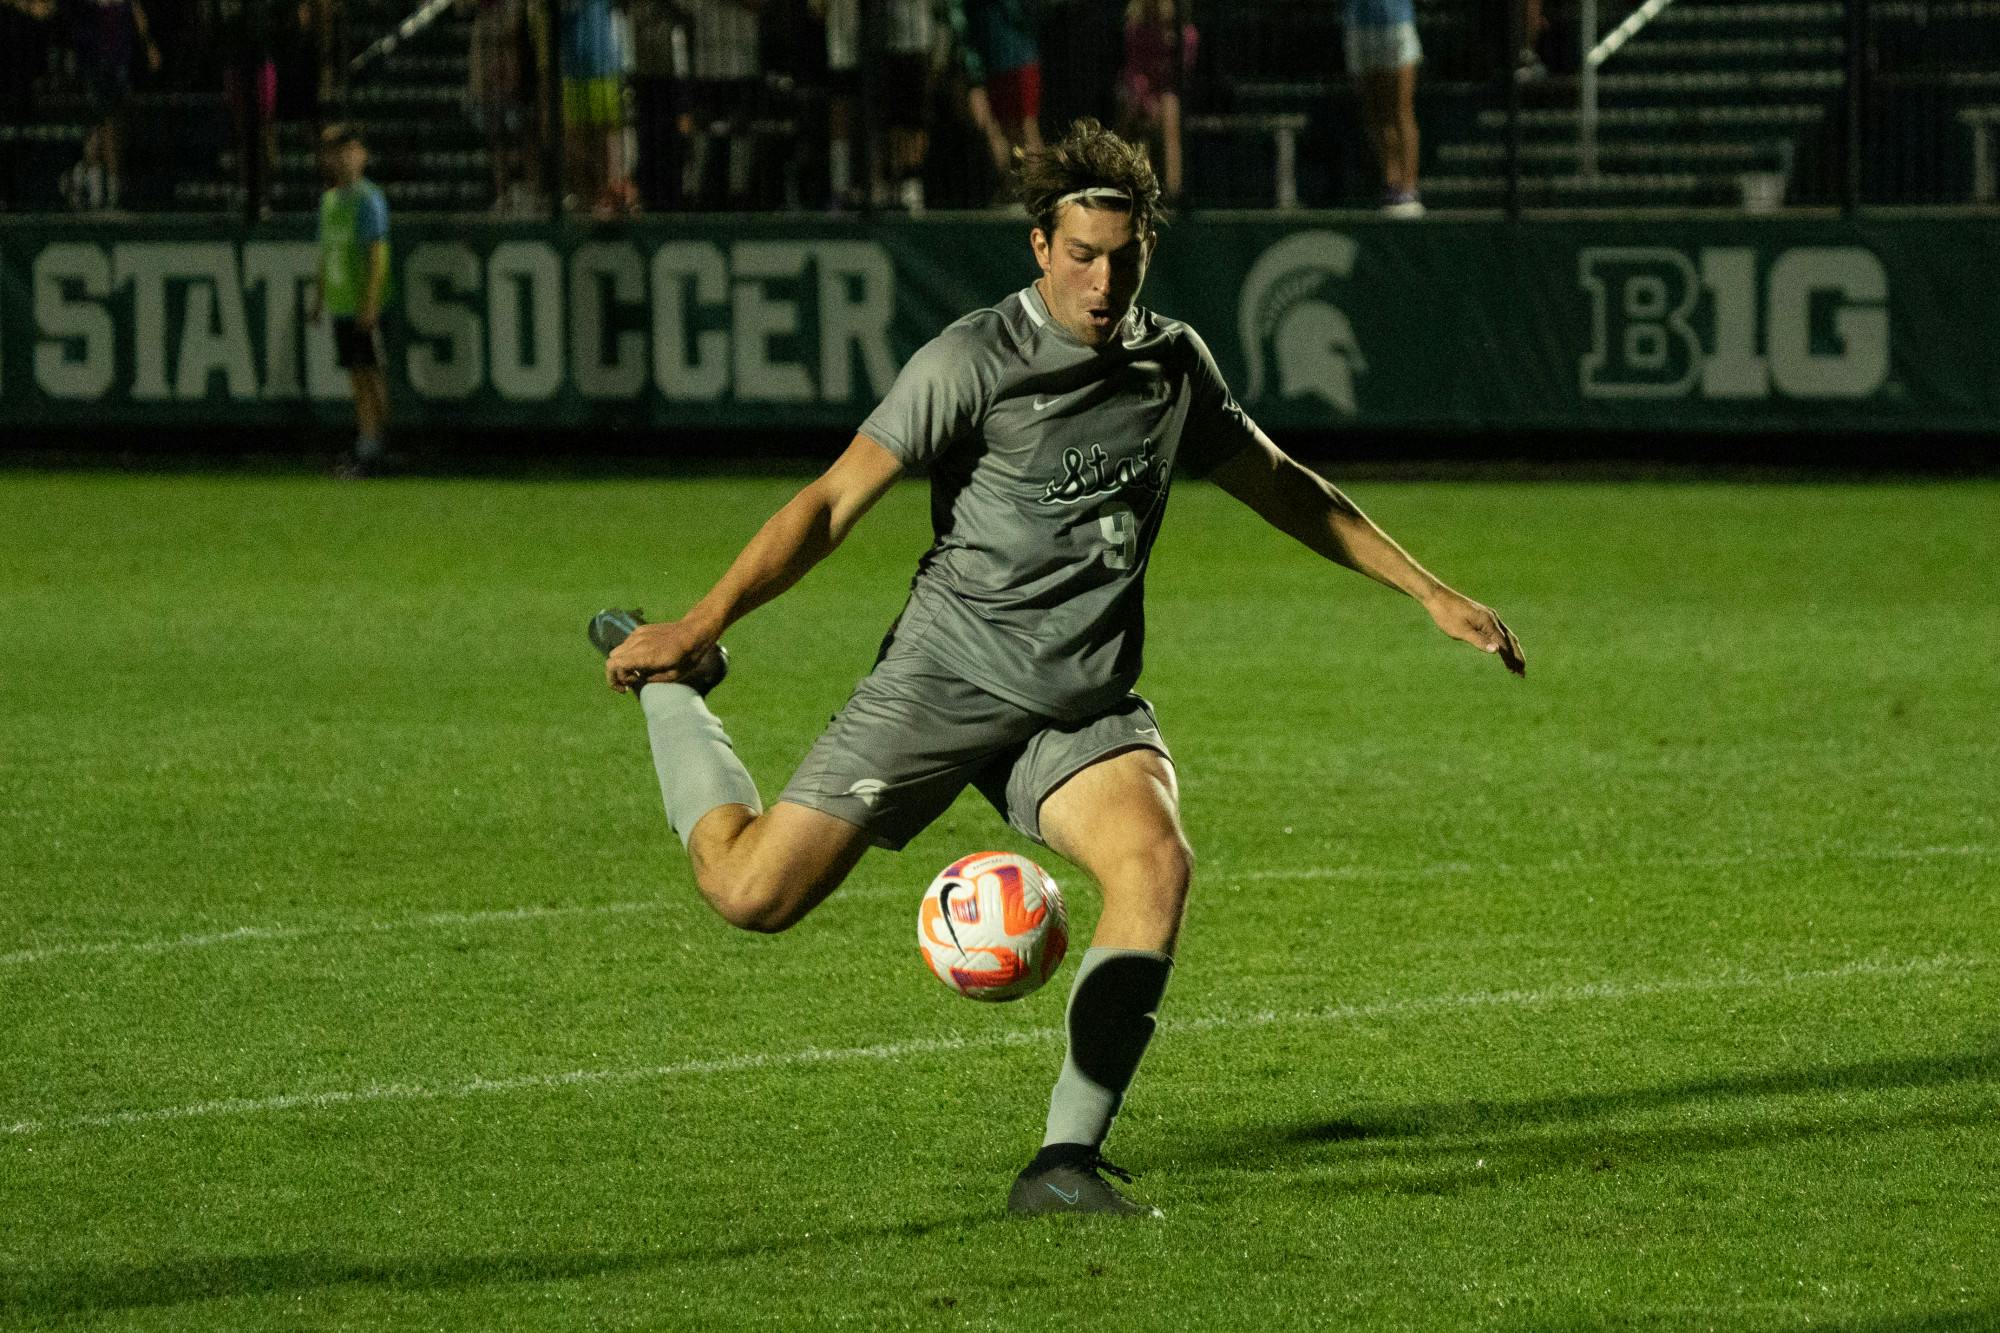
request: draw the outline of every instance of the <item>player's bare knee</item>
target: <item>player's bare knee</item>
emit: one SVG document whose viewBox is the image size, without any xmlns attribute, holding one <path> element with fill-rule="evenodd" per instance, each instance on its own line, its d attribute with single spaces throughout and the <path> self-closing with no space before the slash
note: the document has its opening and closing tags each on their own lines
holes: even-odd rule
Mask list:
<svg viewBox="0 0 2000 1333">
<path fill-rule="evenodd" d="M 800 905 L 804 897 L 781 878 L 752 874 L 738 878 L 725 904 L 718 905 L 725 919 L 738 928 L 757 933 L 774 934 L 790 928 L 804 915 Z"/>
<path fill-rule="evenodd" d="M 1185 896 L 1193 881 L 1195 858 L 1193 849 L 1184 836 L 1176 835 L 1155 840 L 1148 850 L 1152 873 L 1160 884 L 1170 887 L 1179 896 Z"/>
<path fill-rule="evenodd" d="M 1119 889 L 1177 909 L 1185 900 L 1193 879 L 1194 857 L 1192 849 L 1184 838 L 1176 836 L 1156 839 L 1125 854 L 1112 872 L 1120 882 Z"/>
<path fill-rule="evenodd" d="M 798 896 L 789 892 L 781 880 L 729 867 L 703 867 L 698 873 L 698 884 L 704 896 L 717 913 L 733 927 L 758 933 L 778 933 L 795 924 L 802 914 L 796 907 Z"/>
<path fill-rule="evenodd" d="M 734 926 L 753 933 L 770 934 L 781 933 L 797 923 L 803 914 L 785 904 L 765 901 L 736 905 L 733 911 L 725 913 L 725 918 Z"/>
</svg>

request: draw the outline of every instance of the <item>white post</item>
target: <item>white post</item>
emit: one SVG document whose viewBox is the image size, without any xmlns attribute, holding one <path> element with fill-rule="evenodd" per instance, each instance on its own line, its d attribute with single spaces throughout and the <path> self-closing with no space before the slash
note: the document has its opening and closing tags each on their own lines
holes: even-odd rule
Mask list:
<svg viewBox="0 0 2000 1333">
<path fill-rule="evenodd" d="M 1287 122 L 1276 126 L 1274 133 L 1276 152 L 1276 179 L 1275 184 L 1276 206 L 1282 210 L 1296 209 L 1298 201 L 1296 183 L 1296 144 L 1294 127 Z"/>
<path fill-rule="evenodd" d="M 1582 0 L 1579 11 L 1579 48 L 1583 55 L 1580 74 L 1580 96 L 1578 122 L 1578 160 L 1580 174 L 1587 179 L 1594 179 L 1598 173 L 1597 138 L 1598 100 L 1596 47 L 1598 39 L 1598 29 L 1596 0 Z"/>
</svg>

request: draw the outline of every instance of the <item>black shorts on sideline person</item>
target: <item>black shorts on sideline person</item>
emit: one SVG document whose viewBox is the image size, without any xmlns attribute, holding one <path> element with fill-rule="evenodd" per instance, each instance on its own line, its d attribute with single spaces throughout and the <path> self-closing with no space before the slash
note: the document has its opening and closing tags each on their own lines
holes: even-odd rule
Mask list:
<svg viewBox="0 0 2000 1333">
<path fill-rule="evenodd" d="M 332 318 L 337 366 L 346 370 L 372 369 L 381 365 L 379 321 L 375 329 L 365 332 L 360 328 L 357 317 L 343 315 Z"/>
</svg>

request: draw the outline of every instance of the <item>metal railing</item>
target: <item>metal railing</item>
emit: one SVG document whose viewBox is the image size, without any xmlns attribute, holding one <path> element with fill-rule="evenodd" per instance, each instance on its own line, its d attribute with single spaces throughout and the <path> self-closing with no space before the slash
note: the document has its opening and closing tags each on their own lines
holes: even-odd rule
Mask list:
<svg viewBox="0 0 2000 1333">
<path fill-rule="evenodd" d="M 1599 107 L 1598 71 L 1643 28 L 1675 0 L 1647 0 L 1600 41 L 1597 33 L 1599 21 L 1597 0 L 1582 0 L 1579 10 L 1579 47 L 1583 52 L 1579 78 L 1578 163 L 1580 175 L 1594 179 L 1598 174 L 1597 138 Z"/>
<path fill-rule="evenodd" d="M 455 6 L 458 0 L 425 0 L 409 16 L 345 63 L 345 77 L 350 79 L 365 72 L 373 65 L 391 56 L 405 43 L 419 35 Z"/>
</svg>

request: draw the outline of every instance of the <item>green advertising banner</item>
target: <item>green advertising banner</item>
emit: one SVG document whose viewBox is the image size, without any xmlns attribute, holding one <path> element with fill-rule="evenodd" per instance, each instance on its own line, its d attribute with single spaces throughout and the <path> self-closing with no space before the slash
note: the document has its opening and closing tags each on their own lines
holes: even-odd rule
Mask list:
<svg viewBox="0 0 2000 1333">
<path fill-rule="evenodd" d="M 1300 213 L 1182 219 L 1164 234 L 1142 301 L 1199 329 L 1246 407 L 1271 430 L 1353 426 L 1759 430 L 1988 428 L 2000 420 L 2000 220 L 1957 217 L 1882 220 L 1691 218 L 1556 222 L 1400 221 Z M 555 227 L 430 217 L 398 220 L 393 234 L 398 296 L 387 343 L 398 425 L 853 428 L 882 395 L 911 351 L 965 311 L 992 303 L 1036 276 L 1024 223 L 981 217 L 845 223 L 795 218 L 705 219 Z M 0 221 L 0 424 L 11 441 L 33 425 L 275 425 L 342 418 L 347 390 L 327 327 L 304 317 L 316 250 L 300 226 L 153 221 L 123 223 Z"/>
</svg>

